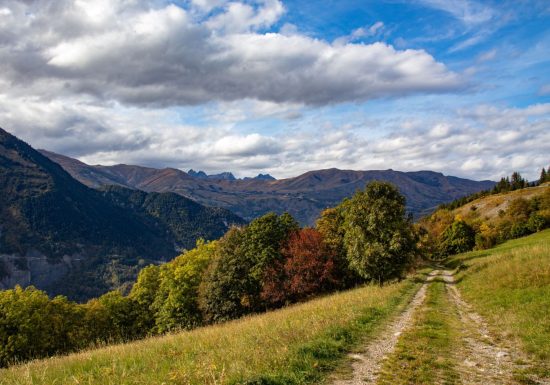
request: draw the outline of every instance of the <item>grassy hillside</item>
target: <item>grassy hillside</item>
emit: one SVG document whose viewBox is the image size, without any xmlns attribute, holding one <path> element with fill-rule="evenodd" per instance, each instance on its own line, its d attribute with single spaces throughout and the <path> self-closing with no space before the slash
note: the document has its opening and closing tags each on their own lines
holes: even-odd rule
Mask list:
<svg viewBox="0 0 550 385">
<path fill-rule="evenodd" d="M 449 262 L 451 266 L 459 268 L 459 288 L 468 302 L 493 325 L 498 326 L 494 331 L 504 340 L 512 339 L 517 342 L 536 364 L 533 370 L 543 377 L 550 377 L 550 229 L 526 237 L 507 242 L 493 249 L 462 254 L 452 258 Z"/>
<path fill-rule="evenodd" d="M 409 300 L 418 286 L 412 279 L 400 283 L 383 287 L 369 286 L 329 296 L 269 313 L 245 318 L 228 323 L 131 343 L 107 347 L 62 357 L 36 361 L 0 371 L 0 384 L 162 384 L 294 384 L 317 383 L 353 345 L 359 343 Z"/>
<path fill-rule="evenodd" d="M 510 203 L 517 198 L 530 199 L 540 196 L 550 189 L 550 183 L 546 183 L 539 186 L 531 187 L 513 191 L 491 195 L 477 199 L 458 208 L 452 211 L 454 215 L 459 215 L 466 219 L 473 219 L 480 218 L 489 222 L 496 220 L 499 216 L 500 211 L 506 211 Z"/>
</svg>

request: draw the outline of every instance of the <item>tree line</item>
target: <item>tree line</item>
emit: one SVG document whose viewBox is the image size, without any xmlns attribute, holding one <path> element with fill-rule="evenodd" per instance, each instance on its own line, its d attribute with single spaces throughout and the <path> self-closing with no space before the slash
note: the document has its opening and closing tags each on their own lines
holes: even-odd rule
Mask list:
<svg viewBox="0 0 550 385">
<path fill-rule="evenodd" d="M 379 284 L 400 279 L 420 259 L 439 259 L 452 254 L 491 247 L 498 243 L 550 227 L 550 188 L 542 195 L 530 199 L 516 198 L 499 211 L 496 220 L 489 221 L 472 205 L 465 216 L 455 215 L 450 208 L 442 208 L 415 224 L 405 210 L 405 199 L 394 185 L 382 182 L 372 182 L 352 197 L 322 212 L 314 227 L 301 228 L 291 215 L 270 213 L 256 219 L 245 226 L 234 226 L 220 239 L 209 242 L 199 240 L 195 247 L 163 265 L 150 265 L 141 270 L 136 281 L 127 294 L 115 290 L 82 304 L 71 302 L 61 295 L 50 299 L 45 292 L 31 287 L 0 291 L 0 367 L 31 359 L 75 351 L 93 346 L 126 341 L 221 322 L 303 301 L 315 296 L 368 283 Z"/>
<path fill-rule="evenodd" d="M 453 210 L 475 200 L 486 196 L 509 192 L 528 187 L 537 186 L 550 181 L 550 173 L 544 168 L 542 168 L 539 179 L 533 182 L 530 182 L 526 179 L 518 172 L 513 172 L 511 176 L 503 177 L 499 180 L 492 189 L 484 190 L 475 193 L 456 199 L 449 203 L 445 203 L 438 206 L 438 209 L 446 209 Z"/>
<path fill-rule="evenodd" d="M 222 238 L 210 242 L 198 241 L 195 248 L 162 265 L 151 265 L 141 270 L 135 283 L 127 295 L 115 290 L 80 305 L 61 296 L 50 299 L 46 293 L 32 287 L 25 288 L 18 287 L 0 292 L 0 366 L 51 355 L 79 350 L 91 346 L 124 341 L 231 320 L 245 315 L 277 308 L 322 294 L 369 282 L 379 284 L 401 278 L 418 255 L 417 238 L 411 218 L 405 213 L 405 200 L 394 185 L 382 182 L 373 182 L 335 207 L 323 211 L 314 228 L 301 228 L 291 215 L 269 213 L 244 226 L 233 226 Z"/>
</svg>

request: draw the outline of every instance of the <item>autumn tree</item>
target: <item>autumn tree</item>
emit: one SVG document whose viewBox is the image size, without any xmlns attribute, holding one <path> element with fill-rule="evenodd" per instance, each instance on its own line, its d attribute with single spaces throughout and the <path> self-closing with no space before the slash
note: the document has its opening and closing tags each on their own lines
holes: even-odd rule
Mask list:
<svg viewBox="0 0 550 385">
<path fill-rule="evenodd" d="M 404 271 L 412 259 L 415 251 L 415 238 L 410 220 L 405 216 L 405 198 L 394 185 L 386 182 L 372 182 L 367 185 L 365 190 L 357 192 L 353 197 L 343 203 L 344 231 L 344 245 L 350 265 L 362 278 L 382 283 L 388 280 L 401 277 Z"/>
<path fill-rule="evenodd" d="M 278 261 L 266 270 L 261 294 L 263 299 L 275 306 L 304 299 L 316 294 L 325 292 L 339 285 L 340 278 L 334 260 L 334 251 L 323 241 L 323 237 L 319 231 L 310 228 L 307 228 L 293 232 L 282 251 L 285 261 Z"/>
<path fill-rule="evenodd" d="M 212 264 L 208 269 L 200 288 L 200 305 L 206 319 L 215 322 L 235 318 L 248 313 L 264 310 L 269 306 L 261 297 L 262 283 L 268 268 L 276 263 L 283 261 L 281 250 L 291 233 L 298 230 L 298 224 L 288 213 L 278 216 L 272 212 L 252 221 L 246 228 L 233 228 L 222 238 Z"/>
</svg>

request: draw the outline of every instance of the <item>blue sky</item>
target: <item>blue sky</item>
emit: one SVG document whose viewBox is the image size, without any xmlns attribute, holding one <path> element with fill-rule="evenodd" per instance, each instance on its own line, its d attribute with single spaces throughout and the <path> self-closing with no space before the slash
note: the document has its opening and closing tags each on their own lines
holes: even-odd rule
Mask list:
<svg viewBox="0 0 550 385">
<path fill-rule="evenodd" d="M 543 166 L 550 166 L 550 3 L 543 1 L 418 0 L 414 1 L 247 1 L 201 0 L 179 1 L 38 0 L 32 3 L 6 0 L 0 4 L 0 125 L 32 144 L 95 164 L 131 163 L 151 166 L 201 169 L 211 173 L 229 170 L 242 177 L 267 172 L 281 178 L 320 168 L 421 170 L 428 169 L 475 179 L 496 179 L 517 170 L 534 180 Z"/>
</svg>

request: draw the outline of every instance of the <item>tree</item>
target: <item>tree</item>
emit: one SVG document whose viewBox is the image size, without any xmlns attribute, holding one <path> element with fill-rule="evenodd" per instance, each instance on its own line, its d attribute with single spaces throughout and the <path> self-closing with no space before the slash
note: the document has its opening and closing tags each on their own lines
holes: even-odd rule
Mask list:
<svg viewBox="0 0 550 385">
<path fill-rule="evenodd" d="M 548 177 L 547 172 L 543 166 L 540 176 L 539 181 L 540 185 L 541 184 L 547 181 Z"/>
<path fill-rule="evenodd" d="M 523 178 L 519 172 L 514 172 L 511 177 L 511 189 L 514 190 L 521 189 L 527 187 L 527 181 Z"/>
<path fill-rule="evenodd" d="M 82 319 L 82 313 L 76 304 L 68 301 L 65 297 L 59 296 L 50 300 L 46 293 L 31 286 L 24 289 L 17 285 L 14 289 L 0 291 L 0 367 L 16 362 L 71 351 L 89 342 L 80 340 L 80 332 L 83 328 Z"/>
<path fill-rule="evenodd" d="M 451 255 L 469 251 L 473 249 L 475 245 L 475 230 L 463 220 L 458 217 L 445 231 L 442 235 L 441 246 L 442 253 L 445 255 Z"/>
<path fill-rule="evenodd" d="M 355 271 L 350 269 L 346 254 L 344 243 L 344 225 L 343 211 L 340 207 L 324 209 L 316 223 L 316 229 L 321 234 L 322 239 L 334 261 L 335 268 L 339 283 L 341 288 L 350 287 L 357 283 L 360 279 L 358 275 Z"/>
<path fill-rule="evenodd" d="M 415 252 L 415 239 L 412 225 L 405 215 L 405 199 L 392 184 L 384 182 L 372 182 L 367 185 L 365 191 L 359 191 L 353 197 L 342 204 L 344 220 L 344 244 L 350 267 L 356 271 L 362 278 L 375 281 L 381 284 L 389 279 L 400 278 L 410 262 Z"/>
<path fill-rule="evenodd" d="M 333 253 L 327 244 L 323 242 L 323 237 L 319 231 L 309 228 L 293 232 L 282 251 L 285 258 L 284 262 L 278 261 L 266 270 L 261 294 L 262 298 L 272 305 L 277 306 L 289 302 L 295 302 L 326 291 L 338 286 L 340 278 L 337 274 Z"/>
<path fill-rule="evenodd" d="M 151 265 L 142 269 L 139 274 L 136 282 L 133 286 L 129 294 L 129 298 L 133 300 L 139 309 L 139 313 L 136 320 L 136 327 L 146 333 L 153 331 L 155 324 L 156 314 L 158 310 L 155 306 L 160 284 L 160 267 L 155 265 Z"/>
<path fill-rule="evenodd" d="M 170 262 L 162 266 L 160 274 L 160 285 L 155 303 L 156 312 L 155 329 L 160 333 L 176 329 L 189 329 L 199 326 L 203 323 L 198 301 L 198 291 L 204 272 L 212 260 L 216 251 L 217 242 L 205 242 L 199 239 L 195 248 L 179 256 Z"/>
<path fill-rule="evenodd" d="M 210 321 L 222 321 L 238 317 L 245 314 L 266 309 L 268 304 L 261 298 L 262 281 L 268 268 L 274 264 L 283 261 L 281 249 L 291 233 L 299 229 L 297 222 L 288 214 L 278 216 L 272 212 L 256 219 L 244 228 L 233 228 L 220 240 L 220 244 L 213 262 L 207 271 L 200 289 L 200 305 L 206 319 Z"/>
</svg>

